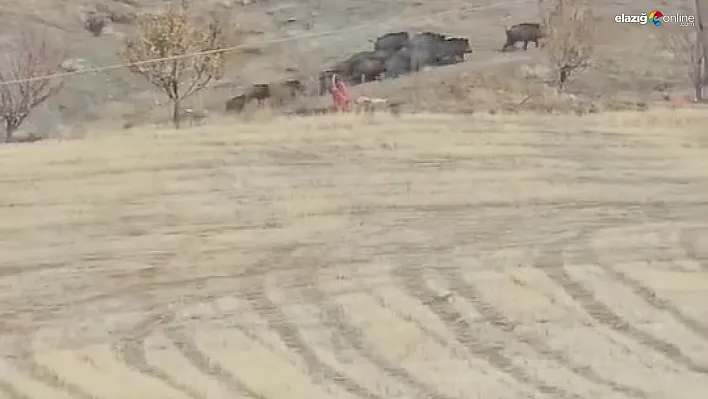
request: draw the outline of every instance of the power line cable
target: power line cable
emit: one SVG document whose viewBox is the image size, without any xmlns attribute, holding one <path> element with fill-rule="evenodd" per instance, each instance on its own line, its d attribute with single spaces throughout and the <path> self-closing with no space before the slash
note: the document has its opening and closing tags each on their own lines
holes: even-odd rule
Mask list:
<svg viewBox="0 0 708 399">
<path fill-rule="evenodd" d="M 233 51 L 238 49 L 247 48 L 259 45 L 264 45 L 281 43 L 304 39 L 318 38 L 337 34 L 353 30 L 359 30 L 363 28 L 387 24 L 391 21 L 386 22 L 378 22 L 353 26 L 346 28 L 296 36 L 244 44 L 200 52 L 150 59 L 142 61 L 130 63 L 123 63 L 98 67 L 38 76 L 28 78 L 9 80 L 0 82 L 0 86 L 5 86 L 15 84 L 44 80 L 55 79 L 91 73 L 97 73 L 140 65 L 155 63 L 204 55 Z M 465 10 L 454 9 L 437 12 L 432 15 L 439 16 L 455 13 L 456 15 Z M 474 7 L 472 10 L 478 9 L 494 8 L 494 5 Z M 419 17 L 419 14 L 415 15 L 411 15 L 405 16 L 400 16 L 395 19 L 399 20 L 403 18 L 414 17 Z"/>
</svg>

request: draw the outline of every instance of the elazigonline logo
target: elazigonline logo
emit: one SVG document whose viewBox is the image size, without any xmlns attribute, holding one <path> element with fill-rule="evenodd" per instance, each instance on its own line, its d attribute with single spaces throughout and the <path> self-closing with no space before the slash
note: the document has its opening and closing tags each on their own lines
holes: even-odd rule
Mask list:
<svg viewBox="0 0 708 399">
<path fill-rule="evenodd" d="M 652 23 L 657 26 L 661 26 L 662 22 L 661 21 L 662 16 L 663 18 L 663 13 L 657 10 L 654 10 L 649 16 L 649 22 Z"/>
<path fill-rule="evenodd" d="M 620 23 L 635 23 L 644 25 L 650 23 L 656 26 L 662 26 L 663 24 L 672 23 L 678 24 L 683 27 L 691 27 L 695 26 L 695 16 L 679 13 L 667 15 L 658 10 L 655 10 L 650 13 L 642 13 L 638 15 L 627 14 L 623 14 L 615 16 L 615 22 Z"/>
</svg>

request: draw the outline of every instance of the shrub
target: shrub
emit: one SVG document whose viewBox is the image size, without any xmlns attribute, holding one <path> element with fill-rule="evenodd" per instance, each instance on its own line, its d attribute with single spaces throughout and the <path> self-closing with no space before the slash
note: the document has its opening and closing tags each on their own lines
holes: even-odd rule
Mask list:
<svg viewBox="0 0 708 399">
<path fill-rule="evenodd" d="M 63 81 L 57 78 L 51 79 L 46 77 L 60 72 L 60 57 L 58 53 L 51 49 L 45 38 L 30 34 L 24 34 L 15 52 L 9 52 L 8 62 L 0 67 L 0 119 L 4 122 L 5 132 L 5 142 L 13 142 L 13 135 L 34 109 L 59 92 L 63 86 Z"/>
<path fill-rule="evenodd" d="M 184 0 L 180 5 L 172 6 L 162 13 L 142 16 L 138 21 L 136 33 L 126 39 L 123 55 L 131 64 L 130 70 L 142 76 L 149 82 L 165 93 L 172 104 L 172 121 L 176 129 L 180 127 L 182 101 L 196 92 L 203 90 L 212 80 L 222 78 L 224 71 L 226 59 L 223 49 L 231 43 L 222 23 L 215 16 L 203 21 L 189 16 L 188 2 Z"/>
<path fill-rule="evenodd" d="M 595 27 L 598 20 L 593 16 L 589 0 L 539 0 L 542 24 L 547 41 L 543 47 L 543 51 L 549 63 L 556 73 L 558 88 L 563 91 L 566 87 L 571 74 L 578 70 L 589 66 L 593 55 L 595 40 Z"/>
</svg>

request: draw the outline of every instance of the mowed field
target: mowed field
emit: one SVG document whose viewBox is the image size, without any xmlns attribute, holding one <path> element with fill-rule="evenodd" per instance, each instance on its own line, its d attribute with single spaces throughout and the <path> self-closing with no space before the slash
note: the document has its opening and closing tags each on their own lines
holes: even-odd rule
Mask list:
<svg viewBox="0 0 708 399">
<path fill-rule="evenodd" d="M 708 390 L 708 166 L 705 111 L 671 110 L 630 114 L 606 114 L 581 117 L 404 115 L 398 120 L 380 114 L 367 120 L 353 115 L 250 123 L 226 121 L 219 125 L 184 130 L 97 132 L 93 139 L 0 147 L 0 399 L 45 399 L 407 398 L 648 398 L 701 399 Z"/>
</svg>

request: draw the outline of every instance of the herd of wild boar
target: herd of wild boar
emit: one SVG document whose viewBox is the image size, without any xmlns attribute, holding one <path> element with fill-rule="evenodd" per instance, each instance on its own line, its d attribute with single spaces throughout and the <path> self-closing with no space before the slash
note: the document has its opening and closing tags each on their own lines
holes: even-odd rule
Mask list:
<svg viewBox="0 0 708 399">
<path fill-rule="evenodd" d="M 373 50 L 359 52 L 327 69 L 319 74 L 319 94 L 322 95 L 331 90 L 332 76 L 336 74 L 338 78 L 344 80 L 350 85 L 356 85 L 370 81 L 397 77 L 429 67 L 449 65 L 464 61 L 465 54 L 473 53 L 468 39 L 460 37 L 447 37 L 440 33 L 424 32 L 411 35 L 407 32 L 392 32 L 379 37 L 373 42 Z M 243 94 L 233 97 L 226 102 L 227 111 L 240 112 L 251 100 L 257 100 L 259 104 L 268 99 L 276 99 L 280 104 L 305 93 L 305 86 L 297 78 L 285 81 L 266 84 L 255 84 Z M 539 47 L 539 39 L 544 37 L 540 24 L 525 22 L 506 28 L 506 41 L 501 50 L 506 51 L 514 47 L 516 43 L 523 42 L 524 51 L 530 42 Z"/>
</svg>

